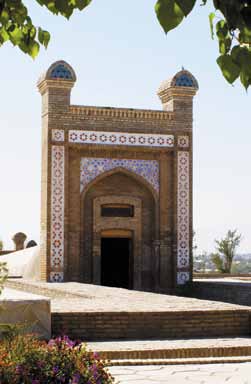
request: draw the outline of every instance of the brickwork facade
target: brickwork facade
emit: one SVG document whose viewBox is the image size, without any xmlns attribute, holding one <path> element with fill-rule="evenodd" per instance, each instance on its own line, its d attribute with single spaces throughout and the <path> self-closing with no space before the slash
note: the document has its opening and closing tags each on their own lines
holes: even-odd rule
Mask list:
<svg viewBox="0 0 251 384">
<path fill-rule="evenodd" d="M 66 62 L 55 62 L 40 79 L 38 85 L 42 98 L 42 186 L 41 209 L 41 279 L 45 281 L 74 281 L 101 284 L 101 241 L 102 237 L 123 237 L 130 238 L 132 244 L 130 253 L 131 263 L 130 272 L 131 288 L 135 289 L 167 292 L 190 281 L 192 277 L 191 251 L 192 247 L 192 110 L 193 98 L 198 88 L 197 80 L 185 69 L 178 73 L 169 81 L 162 82 L 158 93 L 164 108 L 160 111 L 119 108 L 76 106 L 70 104 L 70 94 L 76 80 L 75 72 Z M 133 217 L 101 217 L 102 206 L 115 206 L 133 208 Z"/>
</svg>

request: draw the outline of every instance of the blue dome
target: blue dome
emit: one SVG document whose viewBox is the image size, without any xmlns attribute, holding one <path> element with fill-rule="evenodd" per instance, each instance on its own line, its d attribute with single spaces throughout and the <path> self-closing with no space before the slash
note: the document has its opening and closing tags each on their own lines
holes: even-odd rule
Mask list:
<svg viewBox="0 0 251 384">
<path fill-rule="evenodd" d="M 52 70 L 49 77 L 52 79 L 58 79 L 56 78 L 70 80 L 74 80 L 73 75 L 69 69 L 63 64 L 59 63 L 56 67 L 55 66 Z"/>
<path fill-rule="evenodd" d="M 189 74 L 185 73 L 181 73 L 183 74 L 178 75 L 175 80 L 175 86 L 188 87 L 195 87 L 198 85 L 196 85 L 194 80 L 193 77 L 189 76 Z"/>
</svg>

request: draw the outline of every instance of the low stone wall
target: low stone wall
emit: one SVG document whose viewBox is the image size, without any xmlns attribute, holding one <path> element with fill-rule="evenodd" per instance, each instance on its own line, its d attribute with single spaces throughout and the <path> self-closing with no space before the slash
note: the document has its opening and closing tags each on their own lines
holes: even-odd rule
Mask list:
<svg viewBox="0 0 251 384">
<path fill-rule="evenodd" d="M 245 274 L 241 273 L 237 274 L 229 274 L 225 273 L 223 274 L 218 272 L 202 273 L 197 272 L 193 272 L 193 278 L 196 279 L 218 279 L 231 278 L 235 278 L 239 279 L 244 278 L 250 278 L 251 280 L 251 273 L 247 273 Z"/>
<path fill-rule="evenodd" d="M 240 310 L 208 311 L 202 311 L 158 312 L 135 313 L 117 312 L 61 313 L 52 313 L 52 334 L 56 335 L 61 334 L 66 334 L 73 338 L 79 338 L 85 340 L 131 339 L 174 338 L 206 337 L 221 336 L 219 337 L 249 335 L 250 311 L 241 309 Z"/>
<path fill-rule="evenodd" d="M 240 305 L 251 306 L 251 282 L 244 282 L 220 281 L 214 280 L 212 281 L 194 281 L 189 292 L 189 296 L 201 299 L 221 301 Z"/>
</svg>

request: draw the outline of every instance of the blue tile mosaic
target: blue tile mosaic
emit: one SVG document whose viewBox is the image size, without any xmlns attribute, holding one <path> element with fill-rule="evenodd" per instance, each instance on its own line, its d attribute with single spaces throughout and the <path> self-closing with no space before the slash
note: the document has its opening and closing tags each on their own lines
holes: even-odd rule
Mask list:
<svg viewBox="0 0 251 384">
<path fill-rule="evenodd" d="M 73 80 L 73 76 L 71 72 L 66 66 L 62 64 L 59 64 L 51 71 L 50 78 L 58 78 L 62 79 Z"/>
<path fill-rule="evenodd" d="M 194 82 L 193 78 L 191 77 L 187 74 L 182 74 L 178 76 L 175 81 L 175 86 L 190 87 L 194 87 L 197 85 Z"/>
<path fill-rule="evenodd" d="M 115 168 L 120 167 L 124 168 L 146 179 L 148 183 L 150 183 L 156 192 L 159 192 L 159 165 L 158 161 L 154 160 L 121 159 L 99 158 L 82 158 L 80 167 L 81 173 L 80 179 L 81 193 L 87 185 L 98 176 L 103 173 L 111 170 Z"/>
</svg>

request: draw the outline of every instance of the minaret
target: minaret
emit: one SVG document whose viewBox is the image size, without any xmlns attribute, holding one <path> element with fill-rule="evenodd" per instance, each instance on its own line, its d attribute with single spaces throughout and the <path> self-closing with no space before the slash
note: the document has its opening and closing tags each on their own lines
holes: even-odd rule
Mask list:
<svg viewBox="0 0 251 384">
<path fill-rule="evenodd" d="M 192 139 L 193 121 L 193 99 L 198 89 L 198 83 L 194 76 L 186 70 L 183 69 L 172 78 L 163 82 L 158 89 L 158 95 L 162 103 L 163 110 L 173 112 L 174 130 L 176 143 L 172 161 L 172 170 L 167 177 L 169 181 L 168 186 L 172 182 L 172 190 L 173 212 L 171 220 L 171 224 L 167 222 L 164 226 L 163 233 L 164 242 L 162 247 L 163 253 L 160 258 L 172 260 L 172 271 L 171 276 L 175 276 L 174 286 L 178 287 L 184 285 L 192 280 L 192 257 L 193 211 L 193 171 L 192 167 L 193 153 Z M 167 197 L 165 197 L 166 201 L 162 202 L 162 211 L 166 210 L 169 211 Z M 163 162 L 161 169 L 166 165 Z M 165 191 L 161 194 L 167 196 Z M 160 265 L 166 265 L 163 261 Z M 162 281 L 164 281 L 164 272 Z M 170 227 L 170 235 L 168 235 Z M 170 243 L 172 248 L 170 251 Z"/>
<path fill-rule="evenodd" d="M 41 198 L 41 232 L 40 249 L 41 255 L 40 260 L 41 280 L 48 281 L 64 281 L 65 263 L 64 264 L 65 242 L 65 211 L 64 190 L 67 176 L 65 170 L 65 159 L 68 155 L 65 137 L 65 119 L 69 110 L 71 90 L 76 80 L 76 76 L 74 71 L 69 64 L 63 61 L 58 61 L 51 65 L 45 74 L 38 80 L 38 89 L 42 96 L 42 175 Z M 53 224 L 51 218 L 54 217 Z"/>
</svg>

